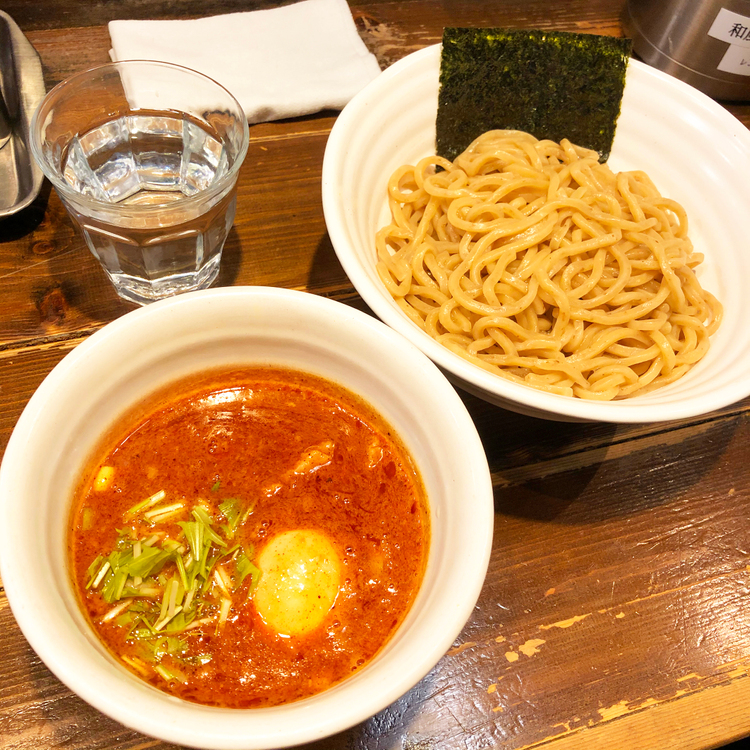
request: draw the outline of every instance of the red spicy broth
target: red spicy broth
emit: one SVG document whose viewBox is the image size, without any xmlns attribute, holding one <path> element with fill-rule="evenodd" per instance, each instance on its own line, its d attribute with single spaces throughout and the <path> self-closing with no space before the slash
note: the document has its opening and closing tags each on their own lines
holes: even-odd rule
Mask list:
<svg viewBox="0 0 750 750">
<path fill-rule="evenodd" d="M 234 708 L 267 707 L 295 701 L 323 691 L 365 666 L 389 639 L 407 614 L 422 581 L 429 545 L 429 511 L 419 474 L 404 446 L 390 426 L 365 402 L 336 384 L 309 374 L 274 367 L 216 371 L 169 387 L 121 420 L 96 450 L 76 491 L 70 529 L 70 556 L 73 578 L 84 610 L 98 636 L 127 668 L 156 687 L 193 703 Z M 304 588 L 307 599 L 296 596 Z"/>
</svg>

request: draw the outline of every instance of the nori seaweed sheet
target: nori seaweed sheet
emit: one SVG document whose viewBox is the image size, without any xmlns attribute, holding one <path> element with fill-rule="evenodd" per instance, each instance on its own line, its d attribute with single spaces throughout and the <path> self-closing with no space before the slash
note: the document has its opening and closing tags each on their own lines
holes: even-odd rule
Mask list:
<svg viewBox="0 0 750 750">
<path fill-rule="evenodd" d="M 573 144 L 597 150 L 603 163 L 609 157 L 619 114 L 631 44 L 629 39 L 569 32 L 494 28 L 444 28 L 441 59 L 439 103 L 436 125 L 438 154 L 452 160 L 483 132 L 495 129 L 524 130 L 538 138 L 559 141 L 567 137 Z"/>
</svg>

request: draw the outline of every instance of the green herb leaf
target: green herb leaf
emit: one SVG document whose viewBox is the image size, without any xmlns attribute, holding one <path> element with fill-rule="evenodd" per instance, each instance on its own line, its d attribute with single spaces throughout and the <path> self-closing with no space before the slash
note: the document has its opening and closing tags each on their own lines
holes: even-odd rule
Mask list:
<svg viewBox="0 0 750 750">
<path fill-rule="evenodd" d="M 197 561 L 203 556 L 203 530 L 204 524 L 196 521 L 188 521 L 177 524 L 182 528 L 189 545 L 193 559 Z"/>
<path fill-rule="evenodd" d="M 128 627 L 132 625 L 135 619 L 134 614 L 130 612 L 126 612 L 125 614 L 120 615 L 114 620 L 115 624 L 121 627 Z"/>
<path fill-rule="evenodd" d="M 121 566 L 127 569 L 128 576 L 145 578 L 157 574 L 166 561 L 170 559 L 170 553 L 155 546 L 149 547 L 143 546 L 138 557 L 133 557 L 132 547 L 130 552 L 123 555 L 120 561 Z"/>
<path fill-rule="evenodd" d="M 227 547 L 226 543 L 212 528 L 212 520 L 204 508 L 200 507 L 193 508 L 192 514 L 196 520 L 204 524 L 204 528 L 203 531 L 204 535 L 214 543 L 222 547 Z"/>
<path fill-rule="evenodd" d="M 101 593 L 106 602 L 111 604 L 119 600 L 121 596 L 128 577 L 127 569 L 117 568 L 113 568 L 105 578 Z"/>
<path fill-rule="evenodd" d="M 219 505 L 219 509 L 226 519 L 231 529 L 235 528 L 240 515 L 240 501 L 235 498 L 227 498 Z"/>
<path fill-rule="evenodd" d="M 239 579 L 235 588 L 239 589 L 249 574 L 251 581 L 249 589 L 249 593 L 253 591 L 257 585 L 260 577 L 260 569 L 253 563 L 244 550 L 240 550 L 235 559 L 235 564 L 237 573 Z"/>
</svg>

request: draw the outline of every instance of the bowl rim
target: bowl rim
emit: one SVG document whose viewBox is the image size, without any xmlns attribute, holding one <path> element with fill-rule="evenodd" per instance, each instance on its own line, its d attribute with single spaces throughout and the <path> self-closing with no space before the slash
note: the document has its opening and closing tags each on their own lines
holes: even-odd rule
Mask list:
<svg viewBox="0 0 750 750">
<path fill-rule="evenodd" d="M 325 219 L 332 244 L 339 260 L 359 294 L 381 320 L 413 342 L 459 386 L 486 400 L 510 409 L 542 418 L 575 421 L 598 421 L 614 423 L 654 423 L 697 416 L 732 404 L 750 395 L 750 378 L 740 379 L 702 395 L 699 400 L 681 399 L 665 403 L 650 403 L 648 394 L 618 401 L 601 402 L 548 393 L 526 385 L 515 383 L 482 369 L 447 349 L 421 330 L 385 296 L 383 289 L 364 272 L 359 260 L 349 249 L 349 240 L 345 225 L 352 209 L 343 202 L 338 176 L 351 156 L 348 149 L 351 134 L 356 132 L 360 120 L 371 115 L 373 106 L 403 77 L 433 68 L 437 79 L 442 44 L 438 43 L 418 50 L 397 61 L 355 96 L 346 106 L 334 124 L 326 145 L 322 174 L 322 199 Z M 689 100 L 693 105 L 719 123 L 750 151 L 750 130 L 718 103 L 691 86 L 632 57 L 628 66 L 627 77 L 652 82 Z"/>
<path fill-rule="evenodd" d="M 53 673 L 72 690 L 104 714 L 142 733 L 191 747 L 244 750 L 285 747 L 319 739 L 344 730 L 372 717 L 417 684 L 448 650 L 471 615 L 484 582 L 492 546 L 494 514 L 493 489 L 487 461 L 476 428 L 461 399 L 439 370 L 413 345 L 373 317 L 335 301 L 303 292 L 267 287 L 224 287 L 183 294 L 133 311 L 104 326 L 68 354 L 54 368 L 32 396 L 14 428 L 0 468 L 0 569 L 11 609 L 27 640 Z M 473 574 L 465 583 L 452 611 L 441 611 L 445 617 L 430 638 L 424 639 L 420 659 L 403 661 L 384 680 L 383 670 L 374 673 L 376 691 L 362 679 L 355 690 L 348 690 L 356 676 L 310 698 L 270 709 L 221 709 L 187 703 L 150 688 L 155 710 L 145 717 L 126 701 L 115 701 L 105 688 L 115 683 L 101 669 L 91 672 L 92 658 L 83 663 L 60 645 L 66 642 L 65 635 L 50 640 L 47 623 L 38 617 L 41 604 L 52 595 L 44 586 L 29 588 L 23 565 L 33 558 L 31 546 L 16 531 L 24 514 L 34 514 L 29 503 L 19 503 L 15 491 L 24 475 L 32 471 L 22 460 L 28 444 L 45 425 L 44 413 L 51 400 L 66 392 L 62 388 L 93 357 L 105 355 L 131 327 L 151 325 L 161 317 L 179 315 L 184 306 L 241 305 L 243 301 L 261 302 L 272 310 L 274 304 L 295 306 L 304 311 L 316 310 L 331 321 L 332 330 L 347 328 L 364 340 L 375 339 L 392 350 L 399 369 L 407 359 L 409 367 L 418 366 L 424 374 L 424 384 L 436 387 L 435 400 L 444 407 L 452 425 L 458 426 L 470 469 L 461 478 L 469 485 L 451 489 L 452 494 L 472 491 Z M 208 737 L 199 727 L 205 720 L 220 717 L 224 733 Z M 80 643 L 72 651 L 80 650 L 81 633 L 73 633 Z M 68 634 L 76 627 L 70 620 Z M 139 685 L 146 684 L 131 676 Z"/>
</svg>

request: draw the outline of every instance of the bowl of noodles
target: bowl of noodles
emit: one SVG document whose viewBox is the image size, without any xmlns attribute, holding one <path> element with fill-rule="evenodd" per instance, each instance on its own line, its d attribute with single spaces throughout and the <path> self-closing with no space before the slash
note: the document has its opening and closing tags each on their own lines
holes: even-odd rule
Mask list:
<svg viewBox="0 0 750 750">
<path fill-rule="evenodd" d="M 750 298 L 745 291 L 750 275 L 743 219 L 750 210 L 750 131 L 717 103 L 685 84 L 632 59 L 629 63 L 621 111 L 610 158 L 601 165 L 595 153 L 564 140 L 556 143 L 511 130 L 485 133 L 452 163 L 435 155 L 435 124 L 439 86 L 440 45 L 417 51 L 393 65 L 349 103 L 336 121 L 327 145 L 323 170 L 323 207 L 332 244 L 352 283 L 376 315 L 424 351 L 458 386 L 504 408 L 530 416 L 569 421 L 648 422 L 687 418 L 732 404 L 750 394 Z"/>
</svg>

